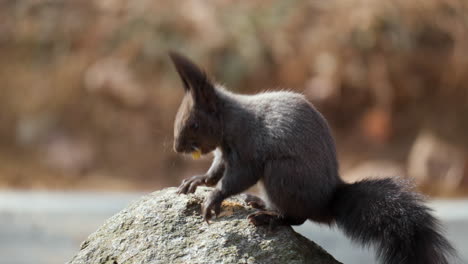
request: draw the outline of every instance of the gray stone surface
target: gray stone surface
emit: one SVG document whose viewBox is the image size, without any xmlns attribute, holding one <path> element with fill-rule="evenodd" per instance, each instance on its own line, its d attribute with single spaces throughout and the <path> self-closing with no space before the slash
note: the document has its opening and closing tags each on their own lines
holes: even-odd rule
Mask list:
<svg viewBox="0 0 468 264">
<path fill-rule="evenodd" d="M 149 194 L 109 219 L 83 243 L 80 250 L 69 263 L 107 263 L 111 264 L 130 263 L 283 263 L 314 263 L 318 264 L 339 263 L 335 259 L 314 243 L 294 231 L 289 227 L 280 227 L 273 231 L 265 227 L 255 227 L 248 223 L 246 216 L 255 210 L 248 208 L 240 198 L 236 197 L 227 200 L 223 203 L 222 212 L 219 218 L 215 219 L 208 225 L 202 218 L 200 214 L 202 201 L 209 191 L 209 188 L 199 188 L 195 194 L 185 195 L 176 195 L 176 188 L 170 188 Z"/>
</svg>

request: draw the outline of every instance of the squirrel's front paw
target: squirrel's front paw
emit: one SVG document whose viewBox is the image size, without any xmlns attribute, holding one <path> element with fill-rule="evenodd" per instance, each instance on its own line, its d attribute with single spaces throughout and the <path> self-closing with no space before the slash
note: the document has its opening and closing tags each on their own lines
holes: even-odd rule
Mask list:
<svg viewBox="0 0 468 264">
<path fill-rule="evenodd" d="M 203 205 L 202 210 L 203 215 L 204 219 L 208 224 L 210 222 L 209 221 L 213 216 L 217 217 L 219 214 L 221 210 L 221 206 L 223 199 L 222 195 L 221 194 L 218 190 L 215 190 L 209 195 Z"/>
<path fill-rule="evenodd" d="M 189 178 L 183 180 L 183 181 L 179 187 L 177 193 L 180 194 L 194 193 L 196 190 L 198 186 L 206 185 L 206 181 L 207 179 L 206 175 L 197 175 Z"/>
</svg>

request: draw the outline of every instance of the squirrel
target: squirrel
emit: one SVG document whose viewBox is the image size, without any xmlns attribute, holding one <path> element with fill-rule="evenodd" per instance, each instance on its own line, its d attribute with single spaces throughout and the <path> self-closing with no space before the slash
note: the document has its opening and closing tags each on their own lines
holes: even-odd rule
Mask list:
<svg viewBox="0 0 468 264">
<path fill-rule="evenodd" d="M 256 226 L 301 225 L 307 220 L 339 226 L 348 237 L 364 246 L 375 245 L 378 258 L 384 264 L 448 264 L 450 257 L 455 255 L 455 250 L 441 233 L 439 222 L 431 213 L 420 194 L 413 192 L 405 181 L 393 179 L 368 179 L 348 184 L 340 178 L 334 140 L 327 122 L 320 112 L 301 94 L 287 91 L 276 91 L 250 95 L 236 94 L 213 82 L 202 69 L 186 57 L 170 50 L 169 55 L 183 83 L 185 94 L 176 116 L 174 126 L 174 150 L 178 153 L 206 154 L 214 151 L 214 160 L 205 175 L 197 175 L 184 180 L 178 189 L 178 194 L 194 193 L 198 186 L 216 186 L 202 204 L 202 215 L 207 222 L 220 213 L 222 200 L 240 193 L 257 183 L 264 189 L 267 202 L 250 194 L 246 198 L 247 203 L 260 210 L 248 216 L 248 220 Z"/>
</svg>

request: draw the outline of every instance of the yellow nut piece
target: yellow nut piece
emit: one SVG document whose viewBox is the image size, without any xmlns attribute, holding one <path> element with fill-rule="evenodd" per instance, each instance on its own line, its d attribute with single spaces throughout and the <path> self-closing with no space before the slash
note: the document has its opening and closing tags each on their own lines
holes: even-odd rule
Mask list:
<svg viewBox="0 0 468 264">
<path fill-rule="evenodd" d="M 200 158 L 202 153 L 201 154 L 201 150 L 195 150 L 197 151 L 193 151 L 191 154 L 193 159 L 196 160 Z"/>
</svg>

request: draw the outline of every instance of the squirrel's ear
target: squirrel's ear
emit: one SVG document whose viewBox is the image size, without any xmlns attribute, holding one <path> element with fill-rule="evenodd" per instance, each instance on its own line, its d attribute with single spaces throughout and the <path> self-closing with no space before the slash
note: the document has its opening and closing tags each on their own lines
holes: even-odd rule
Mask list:
<svg viewBox="0 0 468 264">
<path fill-rule="evenodd" d="M 184 84 L 185 91 L 191 92 L 195 102 L 207 107 L 215 107 L 215 102 L 216 98 L 214 85 L 211 82 L 203 70 L 202 70 L 186 57 L 176 52 L 170 51 L 169 55 L 171 59 L 174 64 L 177 71 Z M 209 110 L 215 110 L 214 108 Z"/>
</svg>

